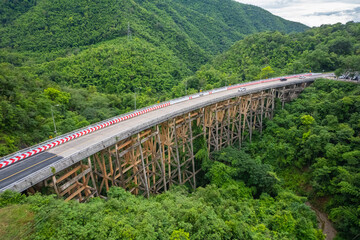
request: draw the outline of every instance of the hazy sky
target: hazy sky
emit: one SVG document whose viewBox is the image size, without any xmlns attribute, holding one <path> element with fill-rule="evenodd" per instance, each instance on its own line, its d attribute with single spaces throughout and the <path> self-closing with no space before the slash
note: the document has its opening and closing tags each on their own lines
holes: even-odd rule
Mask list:
<svg viewBox="0 0 360 240">
<path fill-rule="evenodd" d="M 339 22 L 344 23 L 351 21 L 360 22 L 360 0 L 341 0 L 337 1 L 333 0 L 235 0 L 242 3 L 255 5 L 263 8 L 280 17 L 290 20 L 300 22 L 309 26 L 319 26 L 323 24 L 333 24 Z"/>
</svg>

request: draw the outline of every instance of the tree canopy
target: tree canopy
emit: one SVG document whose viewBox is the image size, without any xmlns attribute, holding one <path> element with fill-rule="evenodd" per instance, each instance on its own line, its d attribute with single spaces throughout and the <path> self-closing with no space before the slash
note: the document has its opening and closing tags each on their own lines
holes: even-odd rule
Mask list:
<svg viewBox="0 0 360 240">
<path fill-rule="evenodd" d="M 330 81 L 326 80 L 319 80 L 309 87 L 293 102 L 287 105 L 284 110 L 279 111 L 272 121 L 267 121 L 265 133 L 249 146 L 249 151 L 255 157 L 260 158 L 262 162 L 274 166 L 278 171 L 279 176 L 283 177 L 285 185 L 301 194 L 310 198 L 314 204 L 328 213 L 330 218 L 335 224 L 340 236 L 346 239 L 352 239 L 359 233 L 360 225 L 359 199 L 360 191 L 360 86 L 356 84 Z"/>
<path fill-rule="evenodd" d="M 222 81 L 233 84 L 236 83 L 275 76 L 288 75 L 307 72 L 323 72 L 334 71 L 339 75 L 345 72 L 360 73 L 359 53 L 360 55 L 360 23 L 349 22 L 346 24 L 324 25 L 320 27 L 310 29 L 304 32 L 299 33 L 285 34 L 277 31 L 273 32 L 263 32 L 250 35 L 237 42 L 227 51 L 218 55 L 207 64 L 203 65 L 193 77 L 198 77 L 206 73 L 223 76 Z M 222 84 L 220 81 L 216 82 L 210 82 L 204 81 L 200 88 L 209 87 L 216 87 Z"/>
<path fill-rule="evenodd" d="M 182 82 L 218 53 L 226 50 L 234 43 L 248 34 L 266 30 L 278 30 L 284 32 L 296 32 L 306 30 L 306 26 L 279 18 L 260 8 L 243 4 L 230 0 L 221 1 L 215 0 L 178 1 L 110 0 L 101 1 L 69 0 L 60 1 L 38 0 L 0 1 L 0 80 L 1 84 L 0 93 L 0 143 L 0 156 L 45 140 L 54 135 L 51 113 L 52 110 L 59 134 L 132 110 L 135 99 L 134 90 L 141 88 L 136 100 L 138 107 L 144 106 L 188 93 L 193 93 L 199 84 L 190 81 Z M 212 82 L 219 82 L 224 76 L 208 74 L 202 77 Z M 50 96 L 55 90 L 68 100 L 60 101 Z M 253 18 L 254 14 L 262 18 Z"/>
</svg>

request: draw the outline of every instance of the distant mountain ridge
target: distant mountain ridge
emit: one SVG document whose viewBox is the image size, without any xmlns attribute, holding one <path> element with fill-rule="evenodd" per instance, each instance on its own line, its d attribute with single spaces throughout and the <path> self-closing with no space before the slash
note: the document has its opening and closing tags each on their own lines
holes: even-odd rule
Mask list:
<svg viewBox="0 0 360 240">
<path fill-rule="evenodd" d="M 194 45 L 198 45 L 204 50 L 212 55 L 229 48 L 233 43 L 243 38 L 245 35 L 261 31 L 272 30 L 278 30 L 286 33 L 303 31 L 308 28 L 304 25 L 288 21 L 274 15 L 258 7 L 243 4 L 230 0 L 157 0 L 153 1 L 143 0 L 96 0 L 92 1 L 80 0 L 63 0 L 59 1 L 41 0 L 19 0 L 16 5 L 13 1 L 5 0 L 0 3 L 2 21 L 0 47 L 4 48 L 8 47 L 21 50 L 49 51 L 56 49 L 78 47 L 94 44 L 119 37 L 127 36 L 129 22 L 133 37 L 140 37 L 155 42 L 161 40 L 188 41 L 190 47 L 200 52 Z"/>
<path fill-rule="evenodd" d="M 276 30 L 287 32 L 306 30 L 306 26 L 279 18 L 262 9 L 230 0 L 156 0 L 152 1 L 144 0 L 0 0 L 0 130 L 0 155 L 5 155 L 18 149 L 44 140 L 53 134 L 53 121 L 51 113 L 53 111 L 59 134 L 132 110 L 134 106 L 134 95 L 136 91 L 136 105 L 140 107 L 177 96 L 183 92 L 190 93 L 196 89 L 186 90 L 181 81 L 192 75 L 217 54 L 225 51 L 237 41 L 242 39 L 248 34 L 268 30 Z"/>
<path fill-rule="evenodd" d="M 280 31 L 285 33 L 294 32 L 301 32 L 309 28 L 302 24 L 289 21 L 273 15 L 269 12 L 265 10 L 255 6 L 244 4 L 231 0 L 171 0 L 169 1 L 151 1 L 151 4 L 155 4 L 158 9 L 165 11 L 180 28 L 183 31 L 195 42 L 204 49 L 212 53 L 217 53 L 226 50 L 235 42 L 241 39 L 246 35 L 263 31 Z M 135 0 L 145 7 L 149 7 L 150 1 Z"/>
</svg>

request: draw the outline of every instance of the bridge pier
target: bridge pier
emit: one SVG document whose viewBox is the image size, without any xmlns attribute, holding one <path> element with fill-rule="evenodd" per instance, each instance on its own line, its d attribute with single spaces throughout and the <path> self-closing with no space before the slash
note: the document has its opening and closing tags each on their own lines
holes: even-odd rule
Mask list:
<svg viewBox="0 0 360 240">
<path fill-rule="evenodd" d="M 203 109 L 199 110 L 182 115 L 162 124 L 161 127 L 161 137 L 163 145 L 162 147 L 164 156 L 167 160 L 167 182 L 169 183 L 169 187 L 173 184 L 184 184 L 188 183 L 194 190 L 196 187 L 196 181 L 195 176 L 197 172 L 195 168 L 194 145 L 194 140 L 203 135 L 203 131 L 202 131 L 194 136 L 193 126 L 199 127 L 203 120 Z"/>
<path fill-rule="evenodd" d="M 289 86 L 285 86 L 280 89 L 276 89 L 277 93 L 277 97 L 281 100 L 282 106 L 283 109 L 286 102 L 289 102 L 298 97 L 298 95 L 311 83 L 305 82 L 304 83 L 300 83 Z"/>
<path fill-rule="evenodd" d="M 94 196 L 98 196 L 98 192 L 96 186 L 94 187 L 90 186 L 90 179 L 93 185 L 95 182 L 90 159 L 88 159 L 88 165 L 83 164 L 83 162 L 80 162 L 65 170 L 57 174 L 53 175 L 51 179 L 52 181 L 48 186 L 53 187 L 57 195 L 65 198 L 65 202 L 71 200 L 75 198 L 81 202 L 85 201 Z"/>
<path fill-rule="evenodd" d="M 111 186 L 116 186 L 121 187 L 135 194 L 141 194 L 148 197 L 151 194 L 157 194 L 163 190 L 167 190 L 165 178 L 165 165 L 162 153 L 159 126 L 152 127 L 152 128 L 120 141 L 113 146 L 93 155 L 92 159 L 94 163 L 94 171 L 97 184 L 99 184 L 99 193 L 106 193 Z"/>
<path fill-rule="evenodd" d="M 224 147 L 232 145 L 237 141 L 239 142 L 239 147 L 241 147 L 241 143 L 248 137 L 251 143 L 253 130 L 258 129 L 262 134 L 263 122 L 263 118 L 272 118 L 275 105 L 275 101 L 276 93 L 274 89 L 271 90 L 239 97 L 234 99 L 228 100 L 205 108 L 205 128 L 208 129 L 206 137 L 208 144 L 208 151 L 220 150 Z"/>
<path fill-rule="evenodd" d="M 195 154 L 200 149 L 195 149 L 199 144 L 195 141 L 202 138 L 208 149 L 208 154 L 234 144 L 238 142 L 240 149 L 243 143 L 247 138 L 251 143 L 253 131 L 258 130 L 261 134 L 263 130 L 264 119 L 269 119 L 273 118 L 275 106 L 275 99 L 279 98 L 283 107 L 285 103 L 296 98 L 309 83 L 302 83 L 276 89 L 264 90 L 260 92 L 244 95 L 223 101 L 180 115 L 124 139 L 120 139 L 114 145 L 105 148 L 89 157 L 85 160 L 53 176 L 50 185 L 60 197 L 65 197 L 65 200 L 77 199 L 85 202 L 89 197 L 105 195 L 111 186 L 121 187 L 134 194 L 147 197 L 166 191 L 174 184 L 179 185 L 188 184 L 191 188 L 196 189 L 196 175 L 201 169 L 195 161 Z"/>
</svg>

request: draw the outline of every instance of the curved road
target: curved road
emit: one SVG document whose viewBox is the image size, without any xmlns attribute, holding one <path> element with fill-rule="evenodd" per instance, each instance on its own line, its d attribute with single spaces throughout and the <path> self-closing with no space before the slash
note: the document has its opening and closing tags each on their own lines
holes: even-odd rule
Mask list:
<svg viewBox="0 0 360 240">
<path fill-rule="evenodd" d="M 113 125 L 73 140 L 10 165 L 7 167 L 0 169 L 0 192 L 8 189 L 12 189 L 20 192 L 53 175 L 50 169 L 54 169 L 58 172 L 89 156 L 130 136 L 155 125 L 182 114 L 222 101 L 241 95 L 246 95 L 268 89 L 305 82 L 311 82 L 318 78 L 328 77 L 330 74 L 321 74 L 308 77 L 305 79 L 293 78 L 286 81 L 274 81 L 248 86 L 246 92 L 238 92 L 237 88 L 204 96 L 152 111 L 125 121 Z"/>
</svg>

